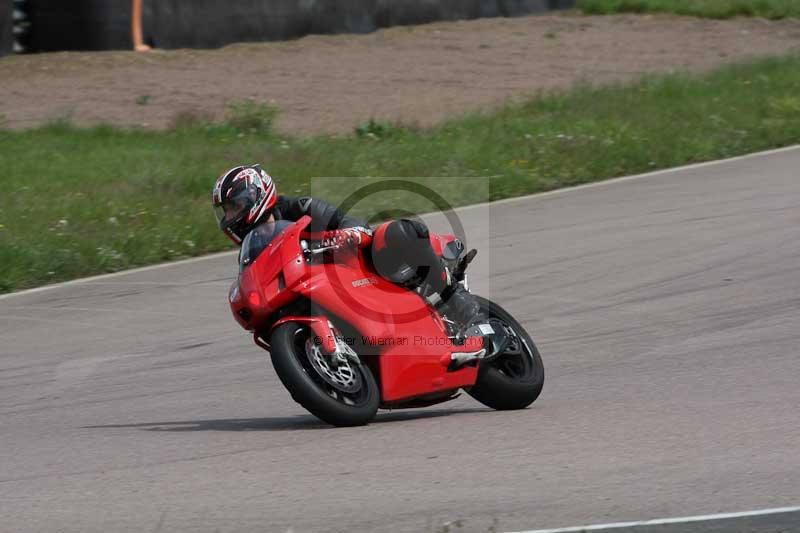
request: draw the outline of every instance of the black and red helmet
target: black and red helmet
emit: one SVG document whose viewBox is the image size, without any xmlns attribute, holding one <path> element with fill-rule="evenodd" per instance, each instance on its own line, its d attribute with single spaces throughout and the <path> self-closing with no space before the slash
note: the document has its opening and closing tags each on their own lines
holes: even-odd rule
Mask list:
<svg viewBox="0 0 800 533">
<path fill-rule="evenodd" d="M 212 200 L 216 217 L 220 228 L 235 244 L 240 244 L 244 238 L 254 227 L 268 218 L 277 202 L 277 190 L 271 177 L 257 165 L 251 166 L 240 166 L 230 169 L 219 177 L 213 189 Z"/>
</svg>

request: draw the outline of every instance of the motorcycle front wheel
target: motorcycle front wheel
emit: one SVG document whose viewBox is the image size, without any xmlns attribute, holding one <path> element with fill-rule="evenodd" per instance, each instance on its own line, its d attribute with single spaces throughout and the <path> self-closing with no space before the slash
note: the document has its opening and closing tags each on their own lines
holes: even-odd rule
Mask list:
<svg viewBox="0 0 800 533">
<path fill-rule="evenodd" d="M 322 352 L 319 342 L 315 342 L 314 335 L 308 326 L 297 323 L 286 323 L 275 329 L 270 338 L 270 358 L 279 378 L 294 400 L 319 419 L 336 426 L 356 426 L 368 424 L 375 416 L 380 402 L 379 387 L 369 368 L 363 363 L 359 364 L 352 361 L 342 362 L 334 366 L 328 356 Z"/>
<path fill-rule="evenodd" d="M 514 338 L 505 351 L 489 360 L 480 362 L 478 377 L 475 385 L 467 391 L 471 396 L 488 407 L 499 410 L 510 410 L 526 408 L 536 400 L 541 392 L 544 381 L 544 369 L 542 360 L 534 341 L 517 320 L 500 306 L 482 297 L 476 296 L 482 311 L 493 324 L 499 323 L 512 332 Z"/>
</svg>

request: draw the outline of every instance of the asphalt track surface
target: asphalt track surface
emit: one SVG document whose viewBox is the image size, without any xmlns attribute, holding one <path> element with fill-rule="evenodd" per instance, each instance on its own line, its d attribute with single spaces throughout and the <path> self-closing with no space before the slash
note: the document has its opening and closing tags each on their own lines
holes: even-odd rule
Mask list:
<svg viewBox="0 0 800 533">
<path fill-rule="evenodd" d="M 451 531 L 527 530 L 798 505 L 800 493 L 800 150 L 796 149 L 623 181 L 459 211 L 473 245 L 483 250 L 484 262 L 474 286 L 514 312 L 539 342 L 548 372 L 544 392 L 530 410 L 494 413 L 467 397 L 429 409 L 383 413 L 368 427 L 336 430 L 319 423 L 289 398 L 262 353 L 230 318 L 225 296 L 236 267 L 231 254 L 0 298 L 0 530 L 4 532 L 211 531 L 443 531 L 447 521 Z M 783 525 L 763 531 L 800 531 L 800 515 L 779 515 Z"/>
</svg>

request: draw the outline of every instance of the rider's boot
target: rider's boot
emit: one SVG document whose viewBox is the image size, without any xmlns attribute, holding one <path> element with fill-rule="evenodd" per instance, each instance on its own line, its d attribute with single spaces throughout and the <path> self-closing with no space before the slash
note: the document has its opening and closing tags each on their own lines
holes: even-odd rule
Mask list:
<svg viewBox="0 0 800 533">
<path fill-rule="evenodd" d="M 488 322 L 476 298 L 460 284 L 449 288 L 445 295 L 445 299 L 437 308 L 445 321 L 449 321 L 453 324 L 456 331 L 455 344 L 452 351 L 449 369 L 454 371 L 466 365 L 495 355 L 497 346 L 495 331 Z"/>
<path fill-rule="evenodd" d="M 436 308 L 446 321 L 450 322 L 458 333 L 464 333 L 472 326 L 486 319 L 482 315 L 480 305 L 475 296 L 470 293 L 452 274 L 443 260 L 442 265 L 442 278 L 444 282 L 434 288 L 429 285 L 422 290 L 424 296 Z"/>
<path fill-rule="evenodd" d="M 471 360 L 493 358 L 506 350 L 510 339 L 507 331 L 496 321 L 490 320 L 483 312 L 477 298 L 466 289 L 460 281 L 464 280 L 464 271 L 475 256 L 474 250 L 464 256 L 451 273 L 444 262 L 443 267 L 447 282 L 445 287 L 439 290 L 437 295 L 442 299 L 435 305 L 443 318 L 455 327 L 458 347 L 453 354 L 453 367 L 457 368 Z"/>
<path fill-rule="evenodd" d="M 485 317 L 482 316 L 480 305 L 475 296 L 465 289 L 461 284 L 458 283 L 447 287 L 445 291 L 441 294 L 442 302 L 436 307 L 442 315 L 453 322 L 457 327 L 456 329 L 461 332 L 468 330 L 471 326 L 482 321 Z"/>
</svg>

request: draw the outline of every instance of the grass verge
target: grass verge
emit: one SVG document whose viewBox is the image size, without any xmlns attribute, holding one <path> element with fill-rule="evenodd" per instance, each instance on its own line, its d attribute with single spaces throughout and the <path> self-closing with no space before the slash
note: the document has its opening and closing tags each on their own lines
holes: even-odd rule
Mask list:
<svg viewBox="0 0 800 533">
<path fill-rule="evenodd" d="M 651 12 L 662 12 L 693 16 L 724 19 L 739 16 L 754 16 L 772 19 L 779 19 L 791 17 L 800 17 L 800 1 L 796 0 L 578 0 L 577 7 L 587 14 L 610 14 L 626 12 L 640 13 Z"/>
<path fill-rule="evenodd" d="M 99 127 L 80 129 L 63 122 L 31 130 L 0 132 L 0 291 L 12 291 L 51 282 L 227 249 L 229 245 L 216 228 L 209 204 L 210 188 L 220 170 L 242 162 L 262 162 L 278 182 L 283 194 L 306 194 L 310 176 L 489 176 L 492 200 L 676 165 L 731 156 L 800 142 L 800 57 L 786 57 L 727 67 L 704 76 L 676 75 L 649 77 L 637 83 L 597 88 L 584 85 L 564 94 L 541 95 L 492 113 L 466 115 L 426 131 L 373 121 L 358 128 L 352 136 L 296 138 L 275 134 L 270 127 L 274 113 L 265 107 L 239 104 L 225 125 L 188 121 L 166 132 Z M 448 197 L 456 204 L 472 203 L 471 191 L 454 189 Z M 410 211 L 423 206 L 403 205 Z"/>
</svg>

